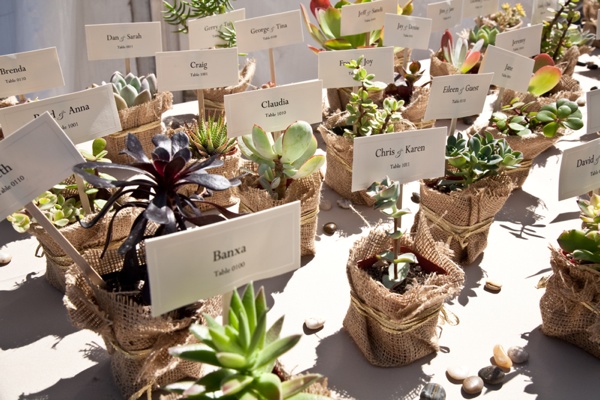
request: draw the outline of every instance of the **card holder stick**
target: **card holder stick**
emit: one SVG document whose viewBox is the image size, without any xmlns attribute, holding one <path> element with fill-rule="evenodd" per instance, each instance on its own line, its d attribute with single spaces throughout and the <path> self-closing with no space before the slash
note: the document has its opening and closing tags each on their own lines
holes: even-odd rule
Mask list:
<svg viewBox="0 0 600 400">
<path fill-rule="evenodd" d="M 125 58 L 125 73 L 126 75 L 130 73 L 131 71 L 131 59 L 129 58 Z"/>
<path fill-rule="evenodd" d="M 450 125 L 448 133 L 449 136 L 453 136 L 456 129 L 457 123 L 457 119 L 456 117 L 451 119 Z"/>
<path fill-rule="evenodd" d="M 409 51 L 411 49 L 407 48 L 404 48 L 403 51 L 403 56 L 402 67 L 405 72 L 406 70 L 408 65 Z"/>
<path fill-rule="evenodd" d="M 92 213 L 91 203 L 90 205 L 89 199 L 85 191 L 85 183 L 82 178 L 78 175 L 74 174 L 81 203 L 83 209 L 85 214 L 88 215 Z"/>
<path fill-rule="evenodd" d="M 205 117 L 205 104 L 204 91 L 201 89 L 197 89 L 196 92 L 198 104 L 198 122 L 204 121 Z"/>
<path fill-rule="evenodd" d="M 276 79 L 275 65 L 274 58 L 274 53 L 273 48 L 269 48 L 269 53 L 270 73 L 270 79 L 274 86 L 277 86 Z"/>
<path fill-rule="evenodd" d="M 501 107 L 502 104 L 501 104 L 505 88 L 501 87 L 500 86 L 498 93 L 497 99 L 495 101 L 493 105 L 493 112 L 495 112 L 500 111 Z"/>
</svg>

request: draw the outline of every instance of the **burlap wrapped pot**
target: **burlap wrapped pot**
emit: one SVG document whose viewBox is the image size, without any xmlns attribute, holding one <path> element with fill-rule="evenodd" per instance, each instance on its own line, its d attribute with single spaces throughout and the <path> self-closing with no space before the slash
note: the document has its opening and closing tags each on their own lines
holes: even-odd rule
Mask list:
<svg viewBox="0 0 600 400">
<path fill-rule="evenodd" d="M 439 52 L 431 55 L 430 60 L 430 77 L 453 75 L 460 74 L 460 71 L 450 63 L 442 60 L 438 54 Z"/>
<path fill-rule="evenodd" d="M 344 320 L 343 325 L 367 360 L 373 365 L 383 367 L 394 367 L 408 364 L 431 353 L 439 350 L 438 338 L 436 330 L 439 322 L 444 320 L 447 314 L 443 310 L 444 302 L 459 293 L 464 281 L 464 273 L 449 257 L 449 249 L 441 243 L 437 243 L 426 233 L 414 241 L 406 235 L 402 237 L 402 245 L 409 251 L 415 252 L 423 269 L 427 270 L 427 264 L 433 264 L 435 273 L 429 275 L 424 283 L 408 285 L 405 293 L 399 294 L 393 293 L 379 282 L 371 278 L 367 272 L 358 267 L 359 262 L 391 248 L 391 240 L 384 229 L 389 227 L 378 226 L 353 245 L 347 264 L 347 274 L 351 291 L 351 302 Z"/>
<path fill-rule="evenodd" d="M 453 252 L 453 260 L 462 264 L 471 264 L 485 249 L 487 245 L 487 237 L 495 215 L 503 206 L 514 188 L 511 178 L 506 175 L 502 174 L 479 180 L 465 189 L 448 193 L 443 193 L 430 186 L 436 181 L 420 181 L 420 207 L 411 231 L 416 233 L 415 240 L 419 241 L 419 234 L 428 231 L 420 226 L 422 220 L 418 217 L 423 213 L 433 239 L 447 244 Z"/>
<path fill-rule="evenodd" d="M 501 99 L 501 106 L 509 105 L 514 98 L 525 103 L 533 103 L 527 107 L 527 112 L 536 112 L 540 110 L 542 106 L 548 105 L 555 102 L 559 99 L 563 98 L 574 102 L 583 94 L 582 90 L 577 81 L 567 76 L 562 76 L 560 84 L 547 94 L 538 97 L 528 92 L 518 92 L 511 89 L 504 89 Z"/>
<path fill-rule="evenodd" d="M 551 247 L 551 265 L 553 273 L 547 281 L 545 293 L 540 300 L 540 305 L 542 320 L 542 330 L 544 334 L 572 343 L 600 359 L 600 271 L 584 265 L 580 265 L 572 262 L 558 249 Z"/>
<path fill-rule="evenodd" d="M 423 129 L 430 128 L 435 126 L 435 119 L 431 120 L 424 120 L 427 105 L 429 101 L 430 87 L 421 87 L 419 86 L 414 89 L 410 102 L 402 112 L 402 116 L 414 124 L 417 129 Z"/>
<path fill-rule="evenodd" d="M 333 88 L 323 89 L 326 93 L 323 102 L 322 113 L 325 120 L 335 114 L 346 110 L 346 107 L 350 99 L 353 88 L 351 87 L 346 87 L 342 88 Z M 374 102 L 379 104 L 383 101 L 384 93 L 383 89 L 376 91 L 372 91 L 368 92 L 368 97 Z"/>
<path fill-rule="evenodd" d="M 256 61 L 253 59 L 247 59 L 245 65 L 239 73 L 238 83 L 232 86 L 206 89 L 203 90 L 204 96 L 204 104 L 205 116 L 206 118 L 211 117 L 216 118 L 221 115 L 224 115 L 224 96 L 246 91 L 254 76 L 256 69 Z"/>
<path fill-rule="evenodd" d="M 239 213 L 252 213 L 268 209 L 293 202 L 299 200 L 301 204 L 301 219 L 300 224 L 301 234 L 300 238 L 301 246 L 301 256 L 316 254 L 315 241 L 318 219 L 320 196 L 322 181 L 320 173 L 318 171 L 309 176 L 292 181 L 287 188 L 284 199 L 274 200 L 269 193 L 258 184 L 257 177 L 253 175 L 243 178 L 240 186 L 234 188 L 240 200 L 239 207 Z M 242 166 L 247 169 L 256 172 L 256 164 L 251 162 L 243 162 Z"/>
<path fill-rule="evenodd" d="M 88 284 L 75 264 L 67 271 L 65 304 L 71 321 L 76 328 L 89 329 L 102 336 L 111 357 L 111 367 L 114 379 L 125 399 L 137 399 L 150 394 L 151 390 L 187 377 L 197 378 L 201 375 L 202 364 L 183 360 L 169 355 L 168 349 L 174 346 L 195 343 L 195 338 L 188 332 L 191 324 L 202 320 L 201 314 L 206 313 L 214 317 L 221 315 L 221 301 L 220 296 L 201 301 L 187 308 L 185 312 L 180 309 L 155 317 L 151 317 L 151 306 L 141 306 L 134 299 L 140 292 L 111 292 Z M 110 251 L 101 259 L 101 250 L 91 249 L 82 254 L 93 268 L 103 275 L 120 270 L 123 264 L 123 258 L 115 251 Z M 140 254 L 141 260 L 145 256 Z"/>
<path fill-rule="evenodd" d="M 582 21 L 583 25 L 583 30 L 591 33 L 596 35 L 598 23 L 597 19 L 598 17 L 598 11 L 600 7 L 600 3 L 595 0 L 583 0 L 583 17 Z M 600 40 L 597 39 L 593 41 L 592 46 L 596 47 L 600 47 Z"/>
</svg>

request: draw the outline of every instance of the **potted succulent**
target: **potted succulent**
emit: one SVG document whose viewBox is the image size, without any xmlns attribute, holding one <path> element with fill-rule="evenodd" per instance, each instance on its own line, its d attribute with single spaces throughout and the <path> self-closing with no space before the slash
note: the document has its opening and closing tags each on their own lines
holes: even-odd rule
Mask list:
<svg viewBox="0 0 600 400">
<path fill-rule="evenodd" d="M 419 241 L 419 232 L 427 231 L 420 226 L 425 220 L 434 240 L 449 244 L 454 253 L 452 258 L 459 263 L 471 264 L 484 251 L 487 244 L 487 236 L 495 215 L 502 207 L 512 191 L 513 183 L 504 171 L 517 168 L 522 160 L 522 154 L 512 150 L 504 139 L 495 139 L 488 133 L 469 137 L 460 133 L 448 137 L 446 148 L 446 172 L 444 177 L 420 182 L 420 205 L 419 214 L 425 214 L 423 220 L 416 218 L 411 231 L 416 232 L 415 240 Z"/>
<path fill-rule="evenodd" d="M 75 264 L 68 271 L 65 303 L 71 320 L 76 327 L 90 329 L 102 336 L 110 353 L 113 375 L 125 398 L 149 391 L 158 386 L 190 375 L 199 376 L 198 366 L 182 363 L 168 355 L 167 348 L 176 344 L 189 343 L 192 339 L 187 330 L 192 322 L 201 320 L 201 312 L 220 315 L 220 298 L 210 298 L 156 317 L 152 317 L 144 249 L 144 239 L 186 230 L 189 225 L 205 226 L 237 215 L 215 205 L 222 215 L 203 214 L 196 206 L 202 197 L 195 195 L 189 197 L 177 191 L 181 186 L 194 183 L 212 190 L 223 190 L 238 182 L 229 180 L 222 176 L 207 173 L 207 169 L 221 165 L 222 161 L 212 157 L 203 161 L 190 161 L 189 138 L 179 131 L 170 138 L 164 135 L 157 135 L 152 139 L 156 147 L 150 159 L 144 152 L 141 144 L 135 135 L 127 135 L 125 152 L 137 161 L 130 165 L 89 162 L 76 165 L 73 171 L 96 187 L 116 190 L 96 217 L 81 224 L 89 228 L 105 218 L 109 207 L 115 206 L 115 216 L 128 209 L 140 210 L 129 229 L 127 237 L 118 248 L 85 251 L 83 256 L 105 281 L 104 287 L 89 284 Z M 126 180 L 108 179 L 89 172 L 90 168 L 107 171 L 116 171 L 134 176 Z M 112 234 L 109 228 L 107 241 Z"/>
<path fill-rule="evenodd" d="M 367 191 L 375 200 L 374 207 L 393 220 L 393 228 L 387 232 L 384 225 L 378 225 L 352 246 L 347 264 L 347 274 L 351 291 L 351 302 L 344 320 L 343 325 L 368 361 L 375 366 L 390 367 L 406 365 L 439 349 L 437 327 L 445 301 L 458 294 L 464 281 L 464 272 L 449 258 L 450 250 L 442 243 L 436 243 L 426 230 L 416 238 L 411 238 L 401 233 L 399 219 L 409 211 L 399 210 L 396 206 L 400 192 L 399 183 L 386 177 L 382 182 L 374 182 Z"/>
<path fill-rule="evenodd" d="M 279 137 L 275 138 L 273 134 L 265 131 L 258 125 L 254 126 L 250 135 L 244 135 L 238 143 L 242 153 L 250 162 L 243 168 L 251 174 L 246 176 L 237 190 L 240 198 L 240 212 L 256 212 L 299 200 L 301 204 L 301 255 L 315 255 L 314 239 L 316 231 L 320 197 L 321 179 L 319 170 L 325 161 L 324 155 L 315 155 L 317 148 L 317 141 L 310 125 L 304 121 L 297 121 L 289 126 Z"/>
<path fill-rule="evenodd" d="M 330 399 L 328 390 L 318 382 L 324 378 L 318 374 L 301 375 L 288 379 L 283 378 L 276 364 L 277 358 L 294 347 L 302 336 L 296 335 L 280 338 L 284 317 L 277 320 L 271 327 L 267 329 L 267 317 L 268 309 L 263 287 L 255 295 L 252 283 L 246 286 L 241 298 L 235 289 L 233 292 L 228 313 L 228 323 L 221 325 L 208 314 L 204 315 L 207 325 L 194 324 L 190 327 L 190 331 L 200 343 L 169 348 L 170 354 L 179 358 L 216 367 L 213 371 L 195 381 L 178 382 L 167 385 L 166 389 L 187 398 L 232 400 L 237 399 L 272 399 L 313 400 Z M 303 392 L 310 388 L 311 394 Z"/>
<path fill-rule="evenodd" d="M 523 24 L 523 20 L 526 16 L 526 14 L 521 3 L 516 3 L 513 7 L 508 3 L 503 3 L 499 11 L 486 16 L 478 17 L 475 18 L 476 25 L 479 27 L 495 27 L 500 32 L 504 32 L 519 29 Z"/>
<path fill-rule="evenodd" d="M 476 73 L 481 59 L 481 50 L 484 43 L 484 39 L 480 39 L 471 46 L 466 38 L 460 37 L 454 38 L 448 29 L 442 36 L 440 50 L 431 55 L 430 76 L 440 76 L 471 73 Z"/>
<path fill-rule="evenodd" d="M 559 338 L 576 345 L 596 357 L 600 358 L 600 326 L 599 322 L 600 298 L 600 234 L 598 230 L 598 222 L 600 218 L 600 196 L 593 194 L 590 200 L 578 199 L 578 204 L 581 210 L 582 228 L 565 231 L 557 239 L 560 249 L 550 246 L 552 274 L 547 280 L 545 292 L 540 301 L 540 306 L 542 318 L 542 330 L 546 335 Z"/>
</svg>

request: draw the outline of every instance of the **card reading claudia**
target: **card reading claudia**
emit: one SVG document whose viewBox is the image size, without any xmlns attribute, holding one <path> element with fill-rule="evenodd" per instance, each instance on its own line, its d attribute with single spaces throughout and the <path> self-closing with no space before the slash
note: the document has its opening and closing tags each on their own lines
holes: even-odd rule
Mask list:
<svg viewBox="0 0 600 400">
<path fill-rule="evenodd" d="M 540 45 L 542 30 L 542 25 L 538 24 L 530 27 L 522 28 L 512 31 L 501 33 L 496 36 L 496 41 L 495 46 L 508 50 L 526 57 L 531 57 L 540 53 Z"/>
<path fill-rule="evenodd" d="M 590 91 L 586 92 L 587 123 L 586 124 L 587 129 L 587 133 L 593 133 L 600 132 L 600 113 L 596 111 L 600 110 L 600 89 Z"/>
<path fill-rule="evenodd" d="M 596 189 L 600 188 L 600 138 L 575 147 L 564 150 L 560 167 L 559 190 L 559 200 L 563 200 L 583 194 Z"/>
<path fill-rule="evenodd" d="M 458 118 L 478 114 L 482 111 L 493 75 L 491 73 L 473 75 L 467 74 L 433 77 L 429 99 L 425 115 L 423 120 L 453 118 Z"/>
<path fill-rule="evenodd" d="M 379 181 L 386 176 L 402 184 L 421 179 L 443 176 L 445 165 L 445 152 L 447 127 L 434 128 L 355 138 L 354 143 L 352 185 L 352 191 L 364 190 L 374 182 Z"/>
<path fill-rule="evenodd" d="M 369 73 L 375 75 L 375 80 L 387 83 L 393 83 L 393 70 L 394 56 L 393 47 L 382 47 L 378 48 L 371 48 L 336 51 L 323 51 L 318 54 L 318 76 L 323 82 L 323 87 L 327 88 L 356 87 L 359 83 L 353 79 L 353 70 L 346 67 L 345 64 L 352 60 L 357 60 L 360 56 L 364 56 L 362 63 Z"/>
<path fill-rule="evenodd" d="M 0 141 L 0 221 L 30 202 L 44 191 L 71 175 L 73 166 L 84 161 L 80 153 L 54 120 L 47 112 L 22 127 L 12 135 Z"/>
<path fill-rule="evenodd" d="M 188 24 L 189 33 L 188 34 L 190 50 L 205 49 L 222 45 L 226 43 L 219 35 L 226 24 L 245 19 L 245 9 L 234 10 L 226 13 L 190 20 Z"/>
<path fill-rule="evenodd" d="M 319 79 L 261 90 L 250 91 L 224 96 L 225 115 L 236 115 L 228 120 L 227 132 L 229 137 L 233 137 L 250 134 L 255 123 L 267 131 L 280 131 L 286 129 L 289 125 L 298 120 L 302 120 L 311 123 L 317 123 L 322 121 L 322 83 Z"/>
<path fill-rule="evenodd" d="M 423 18 L 410 16 L 391 14 L 386 14 L 385 19 L 385 28 L 384 45 L 389 46 L 395 46 L 416 49 L 428 49 L 432 28 L 432 20 L 429 18 Z"/>
<path fill-rule="evenodd" d="M 303 42 L 302 19 L 300 10 L 286 12 L 237 21 L 235 26 L 238 50 L 243 53 L 254 51 L 269 49 Z"/>
<path fill-rule="evenodd" d="M 85 25 L 87 52 L 89 60 L 117 59 L 153 56 L 158 52 L 162 51 L 162 35 L 160 22 L 146 22 L 105 24 Z"/>
<path fill-rule="evenodd" d="M 499 8 L 499 0 L 463 0 L 463 13 L 462 18 L 474 18 L 479 16 L 483 16 L 495 13 Z"/>
<path fill-rule="evenodd" d="M 533 0 L 532 8 L 531 25 L 541 24 L 551 16 L 553 17 L 554 13 L 552 9 L 556 10 L 558 5 L 558 0 Z"/>
<path fill-rule="evenodd" d="M 146 240 L 146 259 L 148 268 L 152 307 L 152 315 L 157 316 L 174 309 L 204 299 L 231 291 L 250 282 L 275 276 L 300 268 L 300 202 L 291 203 L 211 225 Z M 202 243 L 202 251 L 197 251 L 198 243 Z"/>
<path fill-rule="evenodd" d="M 238 72 L 238 57 L 236 48 L 224 48 L 226 49 L 196 50 L 165 52 L 156 53 L 156 64 L 159 90 L 164 91 L 193 90 L 237 85 L 239 79 Z"/>
<path fill-rule="evenodd" d="M 96 88 L 50 98 L 36 102 L 32 102 L 8 108 L 0 109 L 0 123 L 6 136 L 9 136 L 31 120 L 38 117 L 47 111 L 57 122 L 73 143 L 77 144 L 120 131 L 121 127 L 119 116 L 113 94 L 112 85 L 103 85 Z"/>
<path fill-rule="evenodd" d="M 437 32 L 454 27 L 460 23 L 462 19 L 462 0 L 447 0 L 442 2 L 432 3 L 427 5 L 427 17 L 432 19 L 433 31 Z"/>
<path fill-rule="evenodd" d="M 384 21 L 386 13 L 397 14 L 397 0 L 380 0 L 371 2 L 352 5 L 348 5 L 341 7 L 341 35 L 345 36 L 363 33 L 381 29 L 384 25 Z"/>
<path fill-rule="evenodd" d="M 64 86 L 64 80 L 56 48 L 53 47 L 44 49 L 26 52 L 4 55 L 0 56 L 0 97 L 6 97 L 34 92 Z"/>
<path fill-rule="evenodd" d="M 478 73 L 494 73 L 491 83 L 499 87 L 508 88 L 516 91 L 527 92 L 534 65 L 534 60 L 495 46 L 489 45 L 487 49 Z"/>
</svg>

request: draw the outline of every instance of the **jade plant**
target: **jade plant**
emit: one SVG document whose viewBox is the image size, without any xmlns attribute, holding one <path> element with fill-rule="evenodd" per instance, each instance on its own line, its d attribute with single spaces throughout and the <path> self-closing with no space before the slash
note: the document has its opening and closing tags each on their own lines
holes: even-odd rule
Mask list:
<svg viewBox="0 0 600 400">
<path fill-rule="evenodd" d="M 459 72 L 464 74 L 469 72 L 481 59 L 481 50 L 484 43 L 484 39 L 480 39 L 469 49 L 469 44 L 467 39 L 460 37 L 454 39 L 450 31 L 446 30 L 441 39 L 441 54 L 442 60 L 447 62 L 454 66 Z"/>
<path fill-rule="evenodd" d="M 518 168 L 523 158 L 522 153 L 512 150 L 505 139 L 496 139 L 488 132 L 482 135 L 477 134 L 470 137 L 464 136 L 460 131 L 456 135 L 452 135 L 447 138 L 446 153 L 446 176 L 436 183 L 436 188 L 441 191 L 446 192 L 465 189 L 476 182 L 487 177 L 497 175 L 503 171 Z"/>
<path fill-rule="evenodd" d="M 237 138 L 228 138 L 227 131 L 227 125 L 222 116 L 219 116 L 216 120 L 210 116 L 207 120 L 201 119 L 200 124 L 185 124 L 184 129 L 185 133 L 190 137 L 190 148 L 194 157 L 200 159 L 208 158 L 214 155 L 222 156 L 230 153 L 236 148 Z"/>
<path fill-rule="evenodd" d="M 554 60 L 546 53 L 542 53 L 534 57 L 534 62 L 533 75 L 530 80 L 528 87 L 528 92 L 539 97 L 551 91 L 560 82 L 562 75 L 562 71 L 555 64 Z"/>
<path fill-rule="evenodd" d="M 412 253 L 400 253 L 400 240 L 403 234 L 400 228 L 400 221 L 402 216 L 411 212 L 407 209 L 398 209 L 397 205 L 400 194 L 400 186 L 398 181 L 391 180 L 387 176 L 380 182 L 373 182 L 367 190 L 368 195 L 375 200 L 374 209 L 380 210 L 385 216 L 393 220 L 393 230 L 387 232 L 388 236 L 392 239 L 392 249 L 377 255 L 377 259 L 385 263 L 388 267 L 388 273 L 382 276 L 382 283 L 388 288 L 392 289 L 403 282 L 407 277 L 411 263 L 417 263 L 416 256 Z"/>
<path fill-rule="evenodd" d="M 111 77 L 110 82 L 112 84 L 114 95 L 118 110 L 120 110 L 139 105 L 152 100 L 157 92 L 157 84 L 156 77 L 153 73 L 139 77 L 131 73 L 124 76 L 117 70 Z"/>
<path fill-rule="evenodd" d="M 249 283 L 241 297 L 236 290 L 233 291 L 228 312 L 228 324 L 221 325 L 208 314 L 204 314 L 206 325 L 194 324 L 190 327 L 190 331 L 200 343 L 169 348 L 169 354 L 182 359 L 214 366 L 215 370 L 195 381 L 185 381 L 167 385 L 166 389 L 189 399 L 258 400 L 285 399 L 296 400 L 323 399 L 323 396 L 301 393 L 307 387 L 322 378 L 320 374 L 306 374 L 283 381 L 280 377 L 273 372 L 277 358 L 292 349 L 300 340 L 301 334 L 281 338 L 280 333 L 283 325 L 284 317 L 280 318 L 267 330 L 267 319 L 268 309 L 264 291 L 262 286 L 255 295 L 252 283 Z"/>
<path fill-rule="evenodd" d="M 282 134 L 275 138 L 273 134 L 255 124 L 250 135 L 242 136 L 242 140 L 238 142 L 243 155 L 258 164 L 259 183 L 275 200 L 283 198 L 291 180 L 298 179 L 308 176 L 319 170 L 325 161 L 325 155 L 315 155 L 318 145 L 310 124 L 304 121 L 297 121 L 290 125 Z"/>
</svg>

